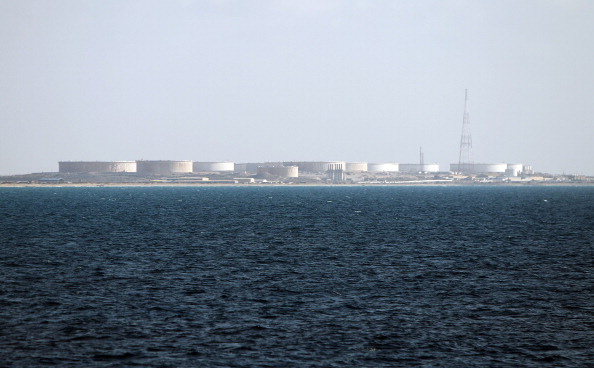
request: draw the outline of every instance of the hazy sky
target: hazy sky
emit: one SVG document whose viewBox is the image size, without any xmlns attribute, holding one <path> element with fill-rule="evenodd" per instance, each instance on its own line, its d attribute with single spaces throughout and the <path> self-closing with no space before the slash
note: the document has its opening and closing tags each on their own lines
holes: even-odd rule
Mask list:
<svg viewBox="0 0 594 368">
<path fill-rule="evenodd" d="M 469 107 L 475 162 L 529 163 L 540 172 L 594 174 L 594 1 L 586 0 L 449 0 L 428 1 L 284 0 L 169 0 L 165 1 L 91 0 L 0 0 L 0 175 L 58 170 L 60 160 L 119 160 L 158 159 L 249 162 L 293 160 L 332 160 L 417 163 L 422 145 L 426 162 L 436 162 L 447 171 L 451 162 L 457 162 L 463 113 L 465 87 L 469 90 Z"/>
</svg>

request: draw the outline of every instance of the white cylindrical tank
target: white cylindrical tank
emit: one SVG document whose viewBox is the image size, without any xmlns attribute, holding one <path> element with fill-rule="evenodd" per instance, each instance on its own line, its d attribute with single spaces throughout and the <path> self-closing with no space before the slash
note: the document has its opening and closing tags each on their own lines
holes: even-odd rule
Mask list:
<svg viewBox="0 0 594 368">
<path fill-rule="evenodd" d="M 243 173 L 247 172 L 247 163 L 237 163 L 234 165 L 236 172 Z"/>
<path fill-rule="evenodd" d="M 269 174 L 275 176 L 283 177 L 288 178 L 298 178 L 298 166 L 275 166 L 273 167 L 258 167 L 258 175 Z"/>
<path fill-rule="evenodd" d="M 435 172 L 439 172 L 439 165 L 437 164 L 399 164 L 399 171 L 402 172 L 416 173 L 421 172 L 428 173 Z"/>
<path fill-rule="evenodd" d="M 368 164 L 365 162 L 346 162 L 345 167 L 345 171 L 348 172 L 363 172 L 368 170 Z"/>
<path fill-rule="evenodd" d="M 505 173 L 505 172 L 507 168 L 507 164 L 505 163 L 477 163 L 479 164 L 474 164 L 474 169 L 476 173 Z"/>
<path fill-rule="evenodd" d="M 399 170 L 399 164 L 397 163 L 369 163 L 368 166 L 368 172 L 398 172 Z"/>
<path fill-rule="evenodd" d="M 271 173 L 275 173 L 274 174 L 282 177 L 291 178 L 297 178 L 298 176 L 298 166 L 285 166 L 281 167 L 273 167 Z"/>
<path fill-rule="evenodd" d="M 473 164 L 462 164 L 463 167 L 459 167 L 459 164 L 450 164 L 450 171 L 454 172 L 477 173 L 505 173 L 507 169 L 507 163 L 475 163 Z"/>
<path fill-rule="evenodd" d="M 235 166 L 234 162 L 193 162 L 193 172 L 232 172 L 235 170 Z"/>
<path fill-rule="evenodd" d="M 524 165 L 522 164 L 508 164 L 507 166 L 506 175 L 515 177 L 521 174 L 522 174 Z"/>
<path fill-rule="evenodd" d="M 59 172 L 64 173 L 89 173 L 93 172 L 100 173 L 133 172 L 136 172 L 136 161 L 61 161 L 59 164 Z"/>
<path fill-rule="evenodd" d="M 242 173 L 248 173 L 253 174 L 257 173 L 259 167 L 267 165 L 263 163 L 237 163 L 233 166 L 235 166 L 235 172 Z"/>
<path fill-rule="evenodd" d="M 176 173 L 192 173 L 193 165 L 192 161 L 167 161 L 163 160 L 157 161 L 140 160 L 136 161 L 137 167 L 137 173 L 143 174 L 166 175 Z"/>
</svg>

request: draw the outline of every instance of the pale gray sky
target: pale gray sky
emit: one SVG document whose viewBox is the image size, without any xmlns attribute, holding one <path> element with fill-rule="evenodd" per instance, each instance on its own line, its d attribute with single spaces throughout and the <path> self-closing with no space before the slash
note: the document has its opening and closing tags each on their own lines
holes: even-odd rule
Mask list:
<svg viewBox="0 0 594 368">
<path fill-rule="evenodd" d="M 435 1 L 277 0 L 176 0 L 158 1 L 136 0 L 0 0 L 0 175 L 57 170 L 59 160 L 188 159 L 198 161 L 229 160 L 239 162 L 297 160 L 333 160 L 417 163 L 419 146 L 423 146 L 426 162 L 437 162 L 446 171 L 450 162 L 457 162 L 464 103 L 464 89 L 468 87 L 475 162 L 529 163 L 542 172 L 594 174 L 594 1 L 584 0 L 441 0 Z"/>
</svg>

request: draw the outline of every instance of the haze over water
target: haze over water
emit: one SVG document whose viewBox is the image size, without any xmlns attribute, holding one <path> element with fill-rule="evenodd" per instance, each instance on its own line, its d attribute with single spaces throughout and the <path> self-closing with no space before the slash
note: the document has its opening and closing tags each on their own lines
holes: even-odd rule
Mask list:
<svg viewBox="0 0 594 368">
<path fill-rule="evenodd" d="M 594 187 L 321 187 L 47 188 L 0 188 L 0 364 L 17 367 L 44 366 L 254 367 L 459 366 L 586 367 L 594 360 L 594 297 L 593 259 Z"/>
</svg>

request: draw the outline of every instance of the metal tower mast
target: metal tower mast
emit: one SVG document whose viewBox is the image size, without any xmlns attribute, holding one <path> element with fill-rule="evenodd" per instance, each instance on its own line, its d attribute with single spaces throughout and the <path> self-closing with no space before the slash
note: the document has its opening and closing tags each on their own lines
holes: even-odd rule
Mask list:
<svg viewBox="0 0 594 368">
<path fill-rule="evenodd" d="M 461 135 L 459 156 L 458 169 L 461 172 L 472 172 L 474 167 L 474 163 L 472 157 L 472 139 L 470 129 L 470 122 L 468 110 L 468 92 L 465 88 L 465 99 L 463 121 L 462 131 Z"/>
<path fill-rule="evenodd" d="M 421 166 L 424 165 L 424 154 L 421 146 L 420 149 L 420 164 Z"/>
</svg>

